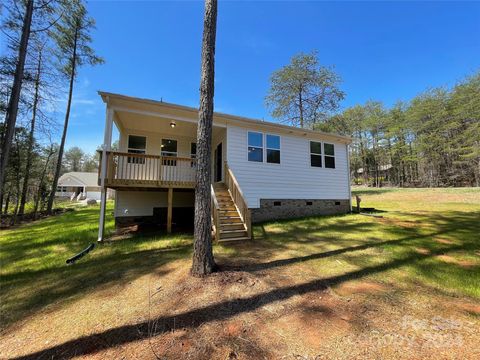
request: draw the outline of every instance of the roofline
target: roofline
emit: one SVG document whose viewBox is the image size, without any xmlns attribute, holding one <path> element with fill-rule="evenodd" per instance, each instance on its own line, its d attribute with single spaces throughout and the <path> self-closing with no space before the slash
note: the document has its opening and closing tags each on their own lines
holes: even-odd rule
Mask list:
<svg viewBox="0 0 480 360">
<path fill-rule="evenodd" d="M 214 115 L 225 118 L 250 124 L 271 126 L 286 130 L 307 134 L 320 135 L 331 137 L 351 143 L 352 139 L 351 137 L 337 134 L 314 130 L 300 128 L 268 121 L 261 120 L 235 115 L 218 112 L 214 112 Z M 180 110 L 198 112 L 198 108 L 182 105 L 161 101 L 143 98 L 134 97 L 120 94 L 102 91 L 98 91 L 98 93 L 102 98 L 103 101 L 108 105 L 109 101 L 109 97 L 146 104 L 166 106 L 172 108 Z"/>
<path fill-rule="evenodd" d="M 76 173 L 84 173 L 97 174 L 93 172 L 68 172 L 63 174 L 62 174 L 61 178 L 62 177 L 66 175 L 67 175 L 74 178 L 76 180 L 83 186 L 87 187 L 98 186 L 97 182 L 94 183 L 94 185 L 90 185 L 82 181 L 81 179 L 74 175 L 71 174 Z M 60 186 L 62 186 L 61 184 Z M 59 179 L 60 181 L 60 178 Z"/>
<path fill-rule="evenodd" d="M 82 186 L 88 186 L 87 184 L 81 181 L 81 179 L 80 179 L 74 175 L 67 175 L 71 177 L 72 177 L 80 183 L 78 184 L 82 184 Z M 61 176 L 66 175 L 70 173 L 66 173 Z M 60 186 L 62 186 L 61 184 Z"/>
</svg>

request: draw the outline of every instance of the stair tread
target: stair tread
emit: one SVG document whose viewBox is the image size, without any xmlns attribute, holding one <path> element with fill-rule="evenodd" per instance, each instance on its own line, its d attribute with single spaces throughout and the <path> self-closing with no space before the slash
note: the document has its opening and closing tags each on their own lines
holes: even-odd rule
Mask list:
<svg viewBox="0 0 480 360">
<path fill-rule="evenodd" d="M 231 230 L 226 230 L 220 229 L 220 233 L 227 233 L 225 234 L 234 233 L 244 232 L 246 231 L 245 229 Z"/>
<path fill-rule="evenodd" d="M 247 237 L 235 237 L 233 238 L 229 238 L 219 239 L 218 242 L 223 242 L 236 241 L 240 241 L 251 240 Z"/>
</svg>

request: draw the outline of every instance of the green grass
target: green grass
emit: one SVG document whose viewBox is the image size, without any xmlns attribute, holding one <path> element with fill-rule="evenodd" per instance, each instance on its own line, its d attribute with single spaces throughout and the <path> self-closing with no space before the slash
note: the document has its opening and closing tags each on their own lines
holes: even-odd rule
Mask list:
<svg viewBox="0 0 480 360">
<path fill-rule="evenodd" d="M 71 301 L 80 296 L 88 296 L 89 292 L 115 281 L 128 281 L 150 271 L 160 264 L 186 256 L 191 250 L 191 236 L 187 235 L 138 237 L 98 246 L 90 253 L 73 265 L 66 265 L 65 261 L 97 240 L 98 226 L 99 206 L 75 209 L 71 212 L 37 221 L 12 229 L 2 231 L 0 243 L 1 285 L 1 322 L 3 326 L 20 319 L 26 315 L 58 301 Z M 107 210 L 106 233 L 113 231 L 114 222 L 112 215 L 113 203 L 108 203 Z"/>
<path fill-rule="evenodd" d="M 255 228 L 256 239 L 262 239 L 288 254 L 287 257 L 306 257 L 309 266 L 325 277 L 351 274 L 352 279 L 366 277 L 392 285 L 408 287 L 419 285 L 447 294 L 480 298 L 480 189 L 367 189 L 359 188 L 352 192 L 362 197 L 362 207 L 374 207 L 382 218 L 353 214 L 344 216 L 316 217 L 294 220 L 267 223 Z M 335 256 L 322 256 L 333 251 Z M 448 263 L 443 255 L 448 255 Z"/>
<path fill-rule="evenodd" d="M 260 224 L 254 227 L 255 240 L 247 245 L 215 245 L 215 255 L 220 264 L 242 260 L 258 266 L 282 266 L 289 271 L 288 266 L 296 266 L 292 271 L 305 274 L 310 278 L 339 279 L 366 279 L 410 289 L 420 286 L 433 294 L 438 293 L 480 299 L 480 189 L 355 189 L 354 194 L 361 194 L 363 207 L 376 207 L 383 219 L 355 214 L 340 216 L 316 217 Z M 7 326 L 53 304 L 57 305 L 87 296 L 92 292 L 116 284 L 126 283 L 143 275 L 156 271 L 162 264 L 191 257 L 192 238 L 189 234 L 140 236 L 99 245 L 89 254 L 72 266 L 66 266 L 65 260 L 83 249 L 97 238 L 99 207 L 87 207 L 27 224 L 1 232 L 1 308 L 2 326 Z M 108 203 L 107 232 L 113 231 L 112 203 Z M 447 261 L 438 255 L 449 255 Z"/>
</svg>

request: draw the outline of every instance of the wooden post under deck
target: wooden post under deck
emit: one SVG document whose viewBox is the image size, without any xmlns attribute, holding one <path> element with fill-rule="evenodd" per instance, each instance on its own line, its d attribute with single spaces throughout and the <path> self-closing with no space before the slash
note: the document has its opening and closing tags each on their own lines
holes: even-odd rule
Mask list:
<svg viewBox="0 0 480 360">
<path fill-rule="evenodd" d="M 171 233 L 172 231 L 172 217 L 173 197 L 173 188 L 169 187 L 171 188 L 168 188 L 168 199 L 167 218 L 167 233 Z"/>
</svg>

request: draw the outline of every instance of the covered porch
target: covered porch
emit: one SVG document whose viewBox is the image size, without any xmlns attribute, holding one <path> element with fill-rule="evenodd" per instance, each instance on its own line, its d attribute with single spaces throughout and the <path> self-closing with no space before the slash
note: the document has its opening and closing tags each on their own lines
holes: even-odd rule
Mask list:
<svg viewBox="0 0 480 360">
<path fill-rule="evenodd" d="M 176 193 L 195 188 L 197 119 L 198 113 L 186 112 L 168 107 L 158 106 L 158 103 L 150 105 L 144 103 L 140 105 L 128 99 L 128 104 L 116 98 L 110 99 L 106 98 L 107 110 L 104 143 L 103 148 L 100 152 L 99 183 L 103 194 L 107 188 L 118 190 L 120 198 L 124 192 L 167 191 L 167 232 L 171 232 L 176 219 L 173 219 Z M 212 183 L 223 181 L 225 172 L 224 165 L 226 158 L 226 124 L 215 124 L 212 129 Z M 100 221 L 99 240 L 103 239 L 103 224 L 105 204 L 102 197 Z M 118 147 L 112 150 L 112 139 L 114 124 L 118 131 Z"/>
<path fill-rule="evenodd" d="M 112 114 L 112 120 L 119 132 L 118 149 L 112 150 L 111 141 L 105 152 L 101 150 L 101 163 L 105 159 L 105 186 L 116 189 L 129 187 L 164 188 L 195 188 L 196 149 L 197 119 L 183 118 L 171 115 L 139 112 L 125 109 L 113 109 Z M 226 153 L 226 131 L 225 127 L 214 125 L 212 131 L 212 182 L 222 181 L 224 173 L 223 165 Z M 101 180 L 101 172 L 99 172 L 99 183 Z"/>
</svg>

